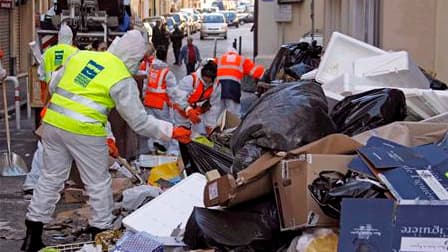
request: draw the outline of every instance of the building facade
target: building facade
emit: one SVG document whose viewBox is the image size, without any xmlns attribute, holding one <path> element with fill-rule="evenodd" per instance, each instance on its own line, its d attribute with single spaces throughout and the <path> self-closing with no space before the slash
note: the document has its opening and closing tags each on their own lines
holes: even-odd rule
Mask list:
<svg viewBox="0 0 448 252">
<path fill-rule="evenodd" d="M 405 50 L 409 52 L 415 62 L 426 70 L 433 73 L 438 78 L 445 82 L 448 82 L 448 31 L 448 1 L 444 0 L 427 0 L 423 1 L 417 0 L 332 0 L 330 1 L 325 1 L 324 9 L 325 23 L 325 39 L 327 42 L 333 31 L 339 31 L 384 49 L 397 51 L 401 50 Z"/>
<path fill-rule="evenodd" d="M 15 75 L 28 72 L 31 61 L 30 51 L 28 45 L 28 43 L 34 40 L 35 28 L 35 21 L 34 17 L 35 11 L 35 1 L 26 1 L 22 4 L 16 5 L 14 1 L 8 1 L 2 0 L 0 3 L 0 47 L 5 54 L 2 60 L 2 65 L 8 72 L 8 74 Z"/>
<path fill-rule="evenodd" d="M 257 20 L 256 25 L 256 40 L 255 45 L 256 61 L 268 67 L 281 45 L 290 42 L 296 42 L 312 29 L 311 10 L 311 6 L 312 0 L 305 0 L 290 4 L 278 4 L 278 1 L 261 1 L 257 0 L 255 3 Z M 314 26 L 316 31 L 323 30 L 324 18 L 324 0 L 314 0 Z"/>
</svg>

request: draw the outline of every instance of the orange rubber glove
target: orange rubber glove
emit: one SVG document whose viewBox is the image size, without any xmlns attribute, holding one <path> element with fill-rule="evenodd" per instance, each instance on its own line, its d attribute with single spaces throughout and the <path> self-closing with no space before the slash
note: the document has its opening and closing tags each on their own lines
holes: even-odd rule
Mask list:
<svg viewBox="0 0 448 252">
<path fill-rule="evenodd" d="M 114 158 L 116 158 L 120 156 L 119 151 L 116 145 L 114 140 L 110 138 L 108 138 L 107 141 L 107 143 L 109 151 L 109 155 Z"/>
<path fill-rule="evenodd" d="M 175 139 L 184 144 L 186 144 L 192 141 L 190 137 L 191 135 L 191 130 L 188 129 L 182 126 L 177 126 L 179 127 L 174 127 L 173 130 L 172 138 Z"/>
<path fill-rule="evenodd" d="M 188 118 L 193 124 L 197 124 L 201 122 L 200 115 L 201 115 L 201 111 L 199 107 L 195 109 L 191 108 L 187 109 L 186 113 Z"/>
<path fill-rule="evenodd" d="M 211 135 L 213 132 L 214 128 L 210 127 L 206 127 L 206 132 L 208 136 L 212 136 Z"/>
</svg>

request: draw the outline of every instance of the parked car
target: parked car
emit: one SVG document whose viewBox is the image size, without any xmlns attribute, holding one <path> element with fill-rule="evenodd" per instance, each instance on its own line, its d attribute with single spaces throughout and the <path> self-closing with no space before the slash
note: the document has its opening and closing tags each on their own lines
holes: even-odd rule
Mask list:
<svg viewBox="0 0 448 252">
<path fill-rule="evenodd" d="M 221 13 L 213 13 L 211 14 L 206 14 L 201 25 L 200 38 L 201 40 L 209 36 L 220 36 L 224 38 L 225 39 L 227 39 L 227 34 L 228 26 L 226 22 L 225 16 Z"/>
<path fill-rule="evenodd" d="M 192 34 L 196 32 L 196 27 L 194 23 L 194 21 L 192 17 L 192 15 L 191 13 L 181 12 L 181 13 L 186 21 L 186 22 L 188 29 L 189 33 Z"/>
<path fill-rule="evenodd" d="M 196 31 L 200 31 L 201 29 L 202 18 L 201 17 L 199 14 L 194 14 L 193 17 L 194 22 L 196 30 Z"/>
<path fill-rule="evenodd" d="M 219 13 L 221 13 L 225 16 L 228 26 L 236 26 L 238 29 L 239 25 L 239 20 L 237 16 L 237 13 L 233 11 L 223 11 Z"/>
<path fill-rule="evenodd" d="M 239 21 L 240 25 L 242 25 L 246 23 L 253 23 L 254 21 L 254 14 L 252 13 L 242 13 L 240 17 L 239 15 Z"/>
<path fill-rule="evenodd" d="M 143 21 L 144 25 L 145 23 L 151 25 L 149 26 L 154 27 L 156 23 L 156 21 L 160 21 L 162 24 L 165 23 L 166 23 L 166 21 L 165 17 L 161 16 L 150 16 L 152 17 L 144 18 Z"/>
<path fill-rule="evenodd" d="M 184 32 L 185 35 L 187 35 L 187 26 L 186 21 L 184 17 L 181 13 L 169 13 L 171 14 L 166 14 L 163 16 L 168 17 L 172 17 L 178 26 L 180 30 Z"/>
<path fill-rule="evenodd" d="M 167 17 L 166 20 L 166 24 L 169 31 L 171 34 L 174 30 L 174 27 L 176 24 L 175 20 L 171 17 Z"/>
</svg>

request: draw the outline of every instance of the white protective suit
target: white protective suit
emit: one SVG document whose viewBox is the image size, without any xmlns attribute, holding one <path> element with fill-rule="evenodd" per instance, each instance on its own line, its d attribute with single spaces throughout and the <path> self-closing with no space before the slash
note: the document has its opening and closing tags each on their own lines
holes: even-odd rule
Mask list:
<svg viewBox="0 0 448 252">
<path fill-rule="evenodd" d="M 214 90 L 210 98 L 210 110 L 205 113 L 201 115 L 201 123 L 196 125 L 192 125 L 190 121 L 182 116 L 177 110 L 174 110 L 174 121 L 176 126 L 184 126 L 192 129 L 192 137 L 205 133 L 205 127 L 215 128 L 217 124 L 217 120 L 219 116 L 222 112 L 221 99 L 221 89 L 218 80 L 215 80 L 215 82 L 208 85 L 213 85 Z M 176 88 L 174 103 L 178 104 L 178 105 L 185 110 L 191 104 L 187 103 L 190 96 L 197 87 L 193 87 L 193 78 L 190 74 L 181 80 Z M 205 85 L 205 81 L 203 81 L 201 73 L 201 67 L 196 72 L 197 78 L 198 76 Z M 205 89 L 210 86 L 206 86 Z"/>
<path fill-rule="evenodd" d="M 42 167 L 41 176 L 35 189 L 26 217 L 29 221 L 48 223 L 51 219 L 56 204 L 60 198 L 60 192 L 63 188 L 64 182 L 69 177 L 71 161 L 75 160 L 87 193 L 92 212 L 89 224 L 95 228 L 106 229 L 110 227 L 113 217 L 112 213 L 113 205 L 111 182 L 111 177 L 108 171 L 108 148 L 106 144 L 106 137 L 98 137 L 74 134 L 44 123 L 42 142 L 44 148 L 43 157 L 44 166 Z M 159 120 L 147 114 L 139 98 L 139 93 L 135 80 L 131 77 L 119 82 L 112 87 L 109 94 L 116 106 L 117 111 L 134 131 L 144 136 L 167 140 L 171 138 L 173 131 L 173 127 L 171 123 Z M 122 60 L 131 72 L 135 72 L 145 51 L 144 41 L 139 31 L 129 31 L 122 37 L 114 40 L 108 51 Z M 65 70 L 63 66 L 50 82 L 50 92 L 54 92 Z"/>
<path fill-rule="evenodd" d="M 172 112 L 170 107 L 165 103 L 163 109 L 158 109 L 147 107 L 145 108 L 147 113 L 153 116 L 158 119 L 170 122 L 172 122 Z M 148 147 L 151 152 L 155 150 L 154 146 L 154 142 L 160 142 L 163 146 L 167 148 L 169 154 L 178 154 L 178 144 L 176 140 L 165 141 L 163 142 L 157 141 L 153 138 L 148 138 Z M 166 83 L 166 90 L 168 95 L 171 100 L 174 96 L 176 85 L 176 78 L 173 72 L 169 71 L 167 74 L 165 79 Z M 163 69 L 169 67 L 166 63 L 158 59 L 155 59 L 151 66 L 152 68 L 157 69 Z M 143 94 L 145 94 L 146 89 L 148 85 L 144 85 Z M 147 79 L 145 83 L 147 83 Z"/>
<path fill-rule="evenodd" d="M 65 23 L 62 23 L 61 27 L 58 33 L 58 44 L 63 44 L 72 45 L 73 39 L 73 35 L 72 31 L 69 26 Z M 51 76 L 53 74 L 51 73 L 46 73 L 45 70 L 45 57 L 42 58 L 42 63 L 39 65 L 37 73 L 38 73 L 39 79 L 39 80 L 44 81 L 45 81 L 46 74 L 47 75 Z"/>
<path fill-rule="evenodd" d="M 38 182 L 38 180 L 40 176 L 42 167 L 43 167 L 43 147 L 41 141 L 38 141 L 37 149 L 36 150 L 33 156 L 31 168 L 30 172 L 27 175 L 24 183 L 21 188 L 25 191 L 30 190 L 34 190 Z M 108 121 L 106 125 L 107 139 L 113 139 L 115 142 L 115 138 L 112 132 L 110 123 Z M 109 162 L 112 166 L 113 161 L 114 160 L 109 160 Z"/>
</svg>

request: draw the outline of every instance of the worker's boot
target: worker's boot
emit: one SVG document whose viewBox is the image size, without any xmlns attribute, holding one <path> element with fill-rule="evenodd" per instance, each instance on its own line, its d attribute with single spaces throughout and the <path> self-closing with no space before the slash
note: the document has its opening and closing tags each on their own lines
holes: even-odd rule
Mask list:
<svg viewBox="0 0 448 252">
<path fill-rule="evenodd" d="M 97 234 L 101 233 L 102 232 L 108 230 L 106 229 L 101 229 L 96 227 L 90 226 L 88 226 L 87 229 L 87 233 L 90 233 L 93 240 L 95 240 Z"/>
<path fill-rule="evenodd" d="M 26 236 L 21 248 L 22 251 L 31 252 L 37 252 L 41 249 L 45 247 L 45 246 L 42 241 L 43 226 L 43 222 L 37 222 L 26 220 L 25 219 L 26 231 Z"/>
</svg>

